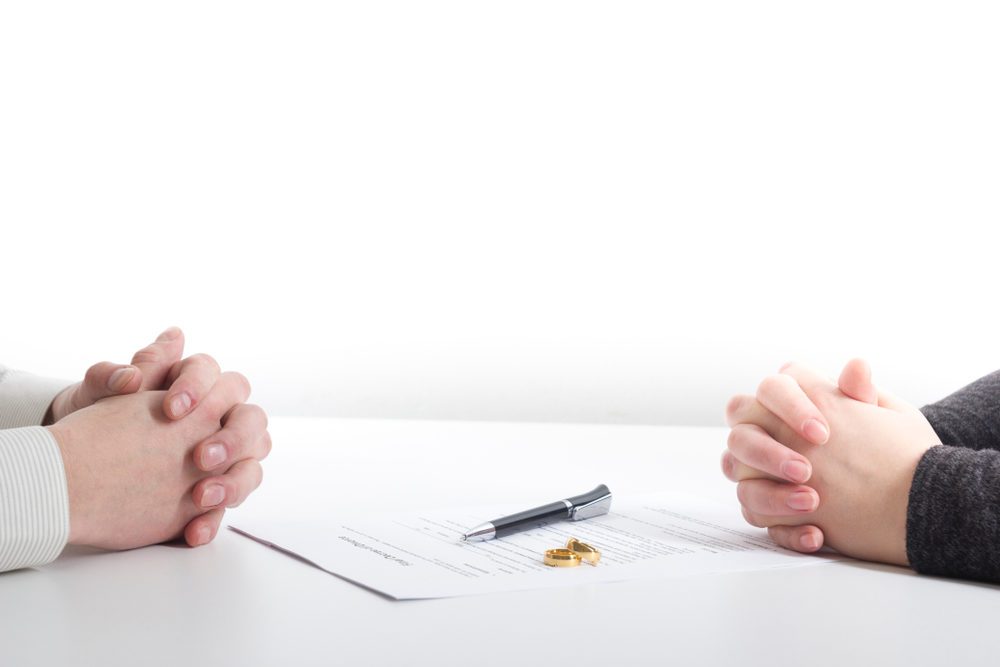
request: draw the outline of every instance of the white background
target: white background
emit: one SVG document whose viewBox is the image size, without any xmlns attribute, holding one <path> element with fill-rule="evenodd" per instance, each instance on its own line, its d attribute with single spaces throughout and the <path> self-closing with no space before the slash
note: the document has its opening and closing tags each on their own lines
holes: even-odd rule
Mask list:
<svg viewBox="0 0 1000 667">
<path fill-rule="evenodd" d="M 879 383 L 920 404 L 1000 367 L 995 267 L 1000 175 L 1000 11 L 990 2 L 349 2 L 11 2 L 0 5 L 0 280 L 3 291 L 0 357 L 7 365 L 72 379 L 98 359 L 124 360 L 169 324 L 185 328 L 191 352 L 204 351 L 252 379 L 255 400 L 274 414 L 721 424 L 724 401 L 794 357 L 834 374 L 851 355 L 870 358 Z"/>
</svg>

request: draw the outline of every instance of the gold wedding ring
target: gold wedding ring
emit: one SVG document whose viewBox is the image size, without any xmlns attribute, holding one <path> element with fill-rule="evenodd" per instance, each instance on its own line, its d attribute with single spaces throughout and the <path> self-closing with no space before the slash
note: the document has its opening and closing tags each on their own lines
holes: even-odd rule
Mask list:
<svg viewBox="0 0 1000 667">
<path fill-rule="evenodd" d="M 581 561 L 581 557 L 576 553 L 568 549 L 550 549 L 545 552 L 544 563 L 549 566 L 558 567 L 574 567 L 580 565 Z"/>
<path fill-rule="evenodd" d="M 566 548 L 546 550 L 544 558 L 544 564 L 555 567 L 574 567 L 580 565 L 584 561 L 596 566 L 601 557 L 600 551 L 589 545 L 571 537 L 566 544 Z"/>
<path fill-rule="evenodd" d="M 566 549 L 574 553 L 587 562 L 592 565 L 597 565 L 601 557 L 600 551 L 589 545 L 579 541 L 575 538 L 570 538 L 566 545 Z"/>
</svg>

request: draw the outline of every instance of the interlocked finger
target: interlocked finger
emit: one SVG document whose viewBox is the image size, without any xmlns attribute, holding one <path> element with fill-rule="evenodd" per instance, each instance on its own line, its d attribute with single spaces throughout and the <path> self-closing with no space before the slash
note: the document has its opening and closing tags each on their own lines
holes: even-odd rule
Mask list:
<svg viewBox="0 0 1000 667">
<path fill-rule="evenodd" d="M 821 529 L 816 526 L 810 525 L 789 526 L 783 525 L 776 525 L 768 528 L 768 534 L 775 543 L 787 549 L 805 553 L 811 553 L 820 549 L 824 542 L 824 535 Z"/>
<path fill-rule="evenodd" d="M 271 447 L 271 439 L 267 429 L 268 420 L 265 411 L 258 406 L 250 404 L 238 404 L 223 417 L 221 429 L 197 445 L 194 451 L 194 462 L 203 471 L 215 471 L 232 462 L 248 458 L 262 460 L 269 454 Z"/>
<path fill-rule="evenodd" d="M 193 410 L 204 397 L 208 395 L 220 376 L 221 369 L 213 357 L 203 354 L 196 354 L 182 360 L 173 365 L 167 375 L 164 388 L 168 390 L 164 403 L 164 411 L 171 419 L 179 419 Z"/>
<path fill-rule="evenodd" d="M 262 480 L 263 472 L 260 463 L 255 459 L 249 458 L 237 462 L 224 474 L 203 479 L 195 485 L 192 495 L 196 505 L 204 510 L 228 507 L 235 507 L 241 504 L 251 492 L 259 486 Z"/>
<path fill-rule="evenodd" d="M 236 372 L 225 372 L 220 375 L 215 383 L 195 411 L 207 419 L 221 423 L 225 416 L 238 404 L 245 403 L 251 392 L 249 381 L 241 374 Z"/>
<path fill-rule="evenodd" d="M 749 514 L 754 519 L 751 524 L 761 527 L 768 527 L 776 525 L 797 525 L 808 522 L 808 516 L 801 520 L 795 519 L 814 512 L 819 506 L 819 497 L 815 490 L 807 486 L 784 483 L 763 479 L 751 479 L 739 482 L 737 486 L 737 496 L 745 511 L 745 515 Z"/>
<path fill-rule="evenodd" d="M 810 398 L 792 375 L 783 372 L 766 377 L 760 384 L 756 394 L 757 401 L 797 433 L 811 443 L 819 445 L 827 441 L 829 437 L 829 427 L 820 411 L 813 403 Z"/>
<path fill-rule="evenodd" d="M 740 423 L 732 428 L 728 437 L 727 450 L 732 460 L 723 459 L 723 469 L 729 479 L 736 482 L 751 478 L 766 477 L 800 483 L 808 481 L 812 473 L 811 464 L 806 457 L 775 440 L 764 428 L 752 423 Z"/>
</svg>

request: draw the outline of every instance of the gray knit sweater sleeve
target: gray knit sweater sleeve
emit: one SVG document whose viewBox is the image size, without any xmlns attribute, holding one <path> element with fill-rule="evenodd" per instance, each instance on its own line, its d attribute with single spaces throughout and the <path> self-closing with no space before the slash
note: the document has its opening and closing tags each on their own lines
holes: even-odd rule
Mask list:
<svg viewBox="0 0 1000 667">
<path fill-rule="evenodd" d="M 906 526 L 907 554 L 912 567 L 922 573 L 1000 583 L 1000 371 L 979 380 L 936 403 L 924 407 L 922 411 L 944 444 L 927 451 L 918 464 L 910 491 Z"/>
</svg>

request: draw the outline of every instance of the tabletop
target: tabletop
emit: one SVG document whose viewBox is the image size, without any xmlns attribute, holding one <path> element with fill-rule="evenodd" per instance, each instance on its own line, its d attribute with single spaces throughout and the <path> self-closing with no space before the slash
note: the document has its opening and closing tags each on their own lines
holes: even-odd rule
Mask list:
<svg viewBox="0 0 1000 667">
<path fill-rule="evenodd" d="M 217 665 L 334 664 L 502 665 L 516 664 L 829 665 L 840 664 L 923 665 L 994 661 L 1000 644 L 993 630 L 1000 607 L 1000 593 L 995 586 L 921 576 L 905 569 L 846 560 L 819 566 L 592 585 L 431 600 L 393 601 L 225 529 L 211 545 L 196 549 L 169 544 L 117 553 L 72 547 L 47 567 L 0 574 L 0 664 L 5 666 L 71 664 L 160 665 L 194 662 Z M 676 489 L 735 504 L 734 486 L 719 473 L 718 459 L 725 445 L 726 429 L 658 426 L 275 418 L 270 429 L 276 446 L 265 464 L 265 482 L 242 507 L 230 511 L 226 521 L 308 519 L 332 511 L 358 513 L 542 500 L 605 483 L 620 497 Z"/>
</svg>

